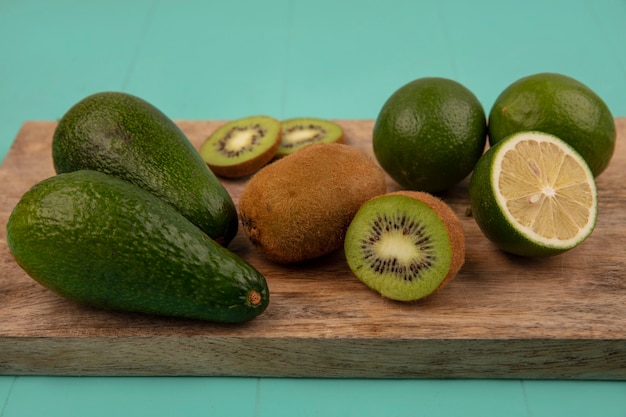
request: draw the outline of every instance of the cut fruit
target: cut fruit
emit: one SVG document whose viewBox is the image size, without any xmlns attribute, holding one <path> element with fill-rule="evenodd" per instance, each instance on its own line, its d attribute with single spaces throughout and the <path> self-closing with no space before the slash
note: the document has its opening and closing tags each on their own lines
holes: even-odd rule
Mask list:
<svg viewBox="0 0 626 417">
<path fill-rule="evenodd" d="M 237 178 L 249 175 L 257 171 L 273 159 L 280 144 L 281 136 L 281 125 L 279 121 L 269 116 L 253 116 L 232 121 L 218 128 L 214 133 L 210 135 L 200 148 L 200 154 L 211 170 L 217 175 L 229 178 Z"/>
<path fill-rule="evenodd" d="M 593 174 L 583 158 L 569 145 L 555 136 L 540 132 L 520 132 L 507 137 L 489 149 L 479 161 L 471 178 L 469 191 L 472 214 L 484 234 L 502 250 L 518 255 L 538 257 L 555 255 L 576 247 L 591 234 L 596 224 L 597 208 L 597 191 Z"/>
<path fill-rule="evenodd" d="M 282 121 L 282 134 L 281 143 L 276 154 L 277 157 L 284 157 L 306 146 L 316 143 L 344 143 L 344 132 L 341 126 L 335 123 L 325 120 L 313 118 L 294 118 Z"/>
<path fill-rule="evenodd" d="M 424 192 L 400 191 L 377 197 L 368 201 L 359 209 L 347 231 L 344 246 L 347 263 L 356 277 L 369 287 L 387 298 L 399 301 L 414 301 L 430 295 L 442 288 L 457 275 L 465 259 L 465 243 L 463 229 L 459 219 L 448 205 L 438 198 Z"/>
</svg>

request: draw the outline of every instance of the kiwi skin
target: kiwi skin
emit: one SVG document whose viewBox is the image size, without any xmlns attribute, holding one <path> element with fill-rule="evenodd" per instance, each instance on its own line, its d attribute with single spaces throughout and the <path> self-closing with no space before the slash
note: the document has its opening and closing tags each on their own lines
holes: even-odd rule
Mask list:
<svg viewBox="0 0 626 417">
<path fill-rule="evenodd" d="M 397 301 L 407 302 L 416 301 L 429 297 L 438 292 L 448 284 L 458 273 L 465 262 L 465 233 L 461 221 L 447 203 L 431 194 L 424 192 L 403 190 L 388 193 L 384 196 L 389 196 L 398 195 L 413 198 L 424 203 L 434 210 L 440 218 L 445 226 L 450 240 L 452 258 L 447 272 L 445 276 L 436 288 L 430 293 L 416 299 L 396 300 Z"/>
<path fill-rule="evenodd" d="M 344 144 L 311 144 L 263 168 L 254 175 L 245 187 L 239 201 L 239 210 L 243 230 L 258 251 L 269 260 L 281 264 L 292 264 L 316 258 L 334 251 L 343 245 L 347 228 L 356 212 L 364 202 L 375 196 L 386 193 L 387 184 L 385 174 L 379 166 L 362 151 Z"/>
</svg>

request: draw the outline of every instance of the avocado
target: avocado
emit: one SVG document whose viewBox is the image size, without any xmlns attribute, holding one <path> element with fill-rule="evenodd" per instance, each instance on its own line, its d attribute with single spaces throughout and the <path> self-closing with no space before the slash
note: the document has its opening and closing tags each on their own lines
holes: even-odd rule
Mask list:
<svg viewBox="0 0 626 417">
<path fill-rule="evenodd" d="M 238 232 L 238 218 L 236 208 L 231 197 L 216 176 L 208 167 L 192 144 L 176 124 L 157 108 L 140 98 L 126 93 L 109 91 L 92 94 L 73 105 L 60 119 L 53 136 L 52 149 L 53 162 L 56 173 L 63 173 L 86 169 L 99 171 L 122 178 L 153 193 L 173 206 L 212 238 L 226 247 Z"/>
<path fill-rule="evenodd" d="M 39 182 L 24 194 L 10 215 L 6 230 L 9 249 L 19 266 L 37 282 L 64 297 L 98 308 L 231 323 L 248 321 L 262 313 L 269 303 L 269 291 L 264 276 L 250 264 L 209 237 L 170 205 L 151 193 L 124 180 L 93 170 L 81 170 L 70 173 L 59 174 Z"/>
</svg>

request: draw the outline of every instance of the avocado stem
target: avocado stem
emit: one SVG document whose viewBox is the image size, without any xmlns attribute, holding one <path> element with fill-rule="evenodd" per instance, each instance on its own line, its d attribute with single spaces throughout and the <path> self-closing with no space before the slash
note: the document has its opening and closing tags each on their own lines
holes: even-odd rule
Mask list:
<svg viewBox="0 0 626 417">
<path fill-rule="evenodd" d="M 251 305 L 256 306 L 260 304 L 261 304 L 262 300 L 261 294 L 257 291 L 255 290 L 251 290 L 248 294 L 248 300 Z"/>
</svg>

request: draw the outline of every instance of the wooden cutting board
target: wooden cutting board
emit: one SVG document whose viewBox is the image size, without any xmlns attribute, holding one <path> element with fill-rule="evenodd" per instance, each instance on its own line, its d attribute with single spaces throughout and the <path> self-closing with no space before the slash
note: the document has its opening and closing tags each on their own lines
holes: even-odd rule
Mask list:
<svg viewBox="0 0 626 417">
<path fill-rule="evenodd" d="M 420 302 L 405 304 L 385 300 L 361 284 L 348 270 L 341 250 L 307 265 L 285 267 L 272 264 L 260 257 L 241 232 L 229 247 L 259 269 L 267 278 L 271 293 L 270 307 L 259 318 L 241 325 L 227 325 L 97 310 L 61 298 L 34 282 L 16 265 L 7 249 L 5 227 L 9 214 L 23 193 L 37 182 L 54 174 L 51 159 L 51 140 L 55 122 L 25 122 L 0 169 L 0 374 L 95 375 L 206 375 L 299 377 L 560 378 L 585 379 L 626 379 L 626 190 L 622 173 L 626 167 L 626 119 L 617 119 L 618 146 L 610 168 L 599 177 L 599 219 L 593 235 L 578 248 L 553 258 L 533 260 L 509 256 L 495 249 L 466 214 L 468 205 L 467 180 L 443 196 L 461 218 L 467 237 L 467 261 L 456 279 L 440 293 Z M 348 143 L 371 154 L 372 120 L 338 121 L 345 129 Z M 221 123 L 216 121 L 179 121 L 180 125 L 196 147 Z M 223 181 L 236 203 L 246 182 Z M 399 188 L 389 179 L 389 190 Z"/>
</svg>

